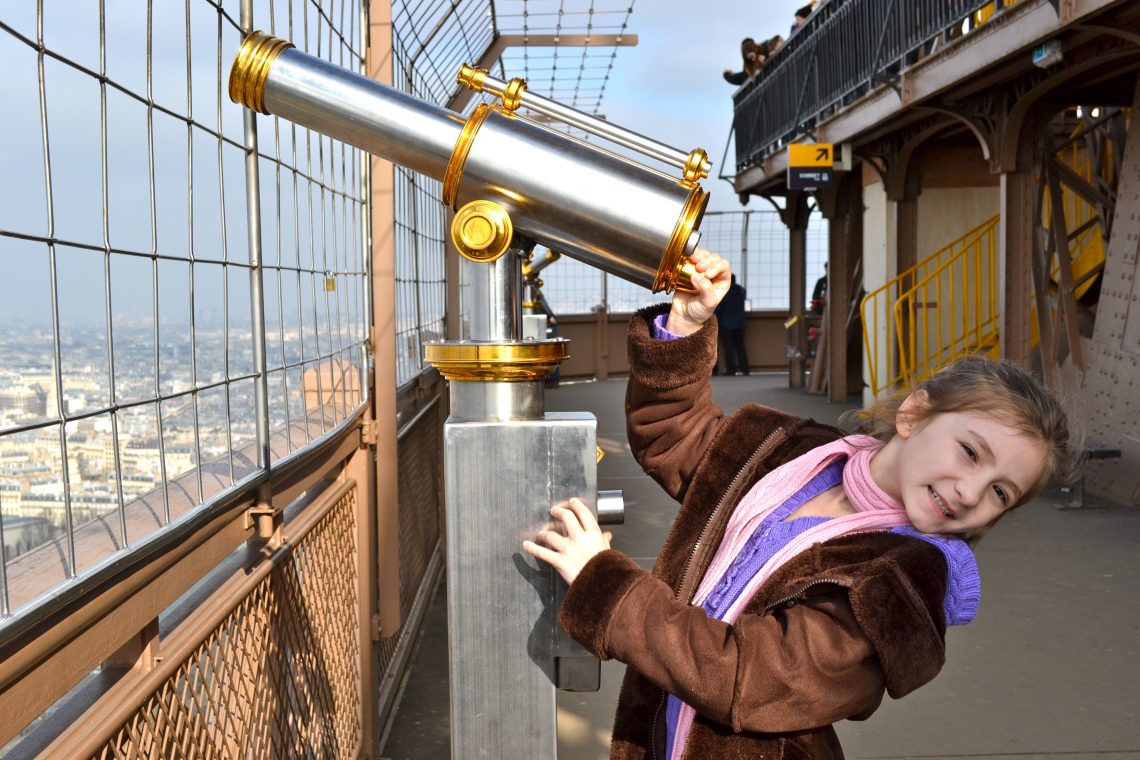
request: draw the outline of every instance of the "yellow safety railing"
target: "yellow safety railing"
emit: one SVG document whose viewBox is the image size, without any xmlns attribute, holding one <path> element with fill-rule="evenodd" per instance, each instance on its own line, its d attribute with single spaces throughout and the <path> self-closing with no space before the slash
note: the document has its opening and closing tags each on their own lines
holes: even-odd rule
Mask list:
<svg viewBox="0 0 1140 760">
<path fill-rule="evenodd" d="M 981 233 L 963 242 L 959 250 L 898 298 L 893 308 L 895 335 L 898 347 L 900 383 L 910 386 L 922 382 L 939 368 L 963 355 L 997 350 L 1000 325 L 997 294 L 997 224 L 1000 217 L 995 217 L 983 226 Z"/>
<path fill-rule="evenodd" d="M 977 350 L 991 340 L 990 329 L 996 334 L 996 230 L 1000 216 L 994 216 L 869 293 L 860 302 L 869 382 L 873 395 L 895 386 L 906 386 L 916 381 L 915 372 L 940 356 L 949 358 Z M 945 347 L 933 345 L 930 341 L 943 336 L 948 341 Z M 972 334 L 977 342 L 965 339 Z"/>
<path fill-rule="evenodd" d="M 997 10 L 997 2 L 991 2 L 973 13 L 973 21 L 975 26 L 979 26 L 989 21 Z M 1017 4 L 1018 0 L 1006 0 L 1002 3 L 1004 8 Z"/>
</svg>

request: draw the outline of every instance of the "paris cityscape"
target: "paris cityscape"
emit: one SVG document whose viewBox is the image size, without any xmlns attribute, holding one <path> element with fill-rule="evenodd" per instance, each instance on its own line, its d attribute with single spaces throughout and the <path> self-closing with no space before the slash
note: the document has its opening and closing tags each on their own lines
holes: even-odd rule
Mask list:
<svg viewBox="0 0 1140 760">
<path fill-rule="evenodd" d="M 162 371 L 157 374 L 153 323 L 141 321 L 115 325 L 113 377 L 108 370 L 107 332 L 104 323 L 68 324 L 61 332 L 62 381 L 57 387 L 51 326 L 10 322 L 0 329 L 0 349 L 5 357 L 0 373 L 0 489 L 5 557 L 8 561 L 60 535 L 67 526 L 68 493 L 73 527 L 109 513 L 140 496 L 209 461 L 223 458 L 256 440 L 252 345 L 249 328 L 230 327 L 228 345 L 221 325 L 206 320 L 192 334 L 184 330 L 162 329 L 157 360 Z M 304 381 L 301 367 L 269 373 L 270 426 L 285 424 L 287 414 L 304 416 Z M 292 365 L 301 361 L 301 335 L 288 331 L 270 344 L 270 366 Z M 61 442 L 60 413 L 69 419 Z M 64 444 L 67 460 L 65 485 Z"/>
</svg>

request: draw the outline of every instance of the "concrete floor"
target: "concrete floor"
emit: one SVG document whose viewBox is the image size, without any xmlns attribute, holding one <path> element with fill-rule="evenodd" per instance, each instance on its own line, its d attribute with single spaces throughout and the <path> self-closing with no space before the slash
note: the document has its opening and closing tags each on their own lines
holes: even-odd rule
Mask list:
<svg viewBox="0 0 1140 760">
<path fill-rule="evenodd" d="M 1088 495 L 1085 510 L 1063 510 L 1047 494 L 1011 515 L 982 542 L 977 553 L 985 588 L 978 620 L 948 633 L 948 661 L 939 678 L 901 701 L 888 700 L 867 723 L 843 722 L 837 728 L 849 759 L 950 758 L 1025 760 L 1032 758 L 1094 758 L 1104 760 L 1140 757 L 1140 508 L 1110 504 Z M 623 406 L 625 379 L 606 382 L 569 384 L 547 391 L 547 409 L 591 411 L 597 418 L 599 444 L 608 453 L 599 465 L 599 488 L 625 491 L 626 523 L 614 529 L 614 546 L 649 568 L 678 507 L 634 463 L 626 445 Z M 427 615 L 398 708 L 388 728 L 380 756 L 392 760 L 445 760 L 449 759 L 446 590 L 441 586 Z M 608 661 L 602 665 L 602 689 L 595 693 L 558 693 L 559 760 L 597 760 L 608 756 L 609 732 L 624 666 Z M 831 423 L 855 404 L 829 404 L 825 398 L 787 389 L 785 375 L 714 378 L 714 397 L 727 411 L 751 400 Z"/>
</svg>

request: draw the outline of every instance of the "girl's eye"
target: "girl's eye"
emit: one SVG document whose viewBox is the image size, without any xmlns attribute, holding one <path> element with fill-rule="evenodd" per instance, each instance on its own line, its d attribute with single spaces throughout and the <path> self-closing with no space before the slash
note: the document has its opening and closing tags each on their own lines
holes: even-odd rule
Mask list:
<svg viewBox="0 0 1140 760">
<path fill-rule="evenodd" d="M 962 447 L 967 456 L 974 462 L 978 461 L 977 460 L 977 454 L 970 446 L 966 444 L 962 444 Z"/>
<path fill-rule="evenodd" d="M 999 499 L 1003 505 L 1008 504 L 1009 500 L 1008 494 L 1005 489 L 998 485 L 994 485 L 994 489 L 997 494 Z"/>
</svg>

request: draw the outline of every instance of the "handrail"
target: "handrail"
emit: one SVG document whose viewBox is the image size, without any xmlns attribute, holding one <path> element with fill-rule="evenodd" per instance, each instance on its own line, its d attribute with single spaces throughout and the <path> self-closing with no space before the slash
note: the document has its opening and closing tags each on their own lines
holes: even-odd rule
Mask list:
<svg viewBox="0 0 1140 760">
<path fill-rule="evenodd" d="M 873 394 L 877 395 L 883 390 L 906 382 L 904 346 L 896 340 L 880 333 L 890 331 L 894 321 L 892 316 L 898 302 L 921 283 L 926 283 L 931 274 L 942 269 L 944 265 L 984 239 L 993 238 L 1001 215 L 996 215 L 936 251 L 864 297 L 860 304 L 865 348 L 870 385 Z M 886 366 L 887 372 L 880 372 L 880 368 Z"/>
<path fill-rule="evenodd" d="M 1000 218 L 996 215 L 863 297 L 861 308 L 869 382 L 873 395 L 895 386 L 908 386 L 921 381 L 937 368 L 963 354 L 996 347 L 998 332 L 996 277 L 996 226 Z M 1098 209 L 1074 189 L 1063 187 L 1063 199 L 1070 259 L 1074 261 L 1075 297 L 1089 288 L 1104 260 L 1104 222 Z M 1099 155 L 1100 166 L 1094 166 L 1094 158 L 1080 141 L 1071 138 L 1057 153 L 1057 159 L 1077 177 L 1092 185 L 1093 175 L 1111 171 L 1112 155 Z M 1051 219 L 1049 194 L 1043 195 L 1042 219 Z M 1030 319 L 1032 346 L 1038 342 L 1037 319 Z M 1051 276 L 1056 281 L 1059 261 L 1052 259 Z M 1086 134 L 1086 127 L 1076 129 L 1077 136 Z"/>
<path fill-rule="evenodd" d="M 900 382 L 910 388 L 923 381 L 940 367 L 960 356 L 992 348 L 996 345 L 999 328 L 997 296 L 996 237 L 997 217 L 984 233 L 965 243 L 960 250 L 908 290 L 900 295 L 893 308 L 895 335 L 898 347 Z"/>
<path fill-rule="evenodd" d="M 871 91 L 880 84 L 895 80 L 912 54 L 939 40 L 958 34 L 964 21 L 974 27 L 990 17 L 976 15 L 979 11 L 1014 4 L 1009 0 L 848 0 L 832 0 L 822 5 L 770 60 L 759 78 L 741 88 L 734 96 L 734 123 L 737 171 L 742 171 L 776 150 L 804 128 L 813 126 L 824 111 Z"/>
</svg>

